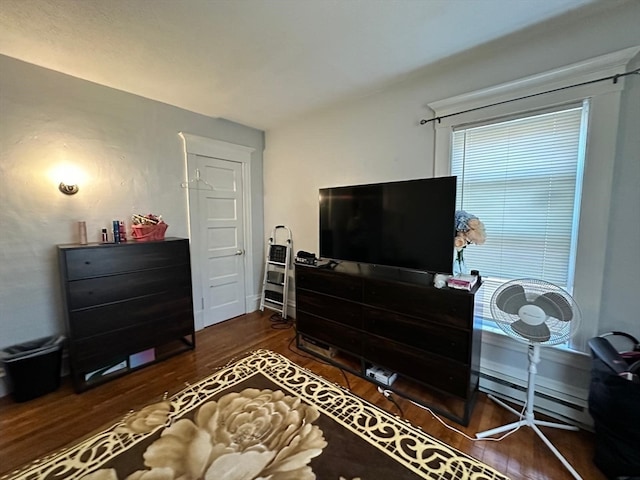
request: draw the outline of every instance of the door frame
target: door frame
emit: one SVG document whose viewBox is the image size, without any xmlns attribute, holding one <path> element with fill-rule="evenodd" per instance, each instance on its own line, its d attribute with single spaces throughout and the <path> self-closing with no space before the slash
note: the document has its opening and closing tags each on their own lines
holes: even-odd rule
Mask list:
<svg viewBox="0 0 640 480">
<path fill-rule="evenodd" d="M 198 221 L 201 211 L 197 195 L 198 181 L 196 177 L 196 157 L 201 156 L 236 162 L 242 165 L 244 246 L 245 253 L 243 257 L 245 292 L 244 304 L 245 312 L 249 311 L 249 299 L 252 295 L 253 277 L 254 279 L 253 264 L 251 194 L 251 156 L 255 152 L 255 148 L 191 134 L 180 132 L 179 136 L 183 139 L 186 176 L 186 181 L 181 185 L 185 188 L 187 195 L 187 224 L 191 246 L 191 260 L 195 329 L 200 330 L 204 328 L 204 286 L 202 282 L 201 262 L 198 255 L 202 247 L 199 243 L 201 226 Z"/>
</svg>

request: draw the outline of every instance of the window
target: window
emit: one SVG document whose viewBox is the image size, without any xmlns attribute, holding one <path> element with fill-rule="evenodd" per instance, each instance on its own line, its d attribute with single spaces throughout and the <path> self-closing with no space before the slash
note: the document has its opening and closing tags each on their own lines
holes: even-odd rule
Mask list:
<svg viewBox="0 0 640 480">
<path fill-rule="evenodd" d="M 576 105 L 564 106 L 554 111 L 537 112 L 518 117 L 453 128 L 451 152 L 451 174 L 458 177 L 457 207 L 478 216 L 484 223 L 490 236 L 489 241 L 483 246 L 471 246 L 465 250 L 465 262 L 482 273 L 485 284 L 483 291 L 484 312 L 489 312 L 489 302 L 496 288 L 506 281 L 517 278 L 533 278 L 545 280 L 557 285 L 572 293 L 573 287 L 588 114 L 588 100 Z"/>
<path fill-rule="evenodd" d="M 588 60 L 481 90 L 429 103 L 435 114 L 434 176 L 458 175 L 462 185 L 460 206 L 482 219 L 487 228 L 487 244 L 466 249 L 465 258 L 486 277 L 499 286 L 505 278 L 526 277 L 543 278 L 570 291 L 582 311 L 582 322 L 569 347 L 586 352 L 588 339 L 598 334 L 605 271 L 610 205 L 621 91 L 624 87 L 624 79 L 597 81 L 626 71 L 629 63 L 640 51 L 640 47 L 632 47 Z M 482 339 L 498 348 L 510 348 L 511 342 L 487 322 Z M 541 167 L 535 161 L 553 152 L 554 158 Z M 497 355 L 498 350 L 487 350 L 487 355 Z M 550 148 L 545 155 L 539 151 Z M 517 221 L 526 218 L 527 224 Z"/>
</svg>

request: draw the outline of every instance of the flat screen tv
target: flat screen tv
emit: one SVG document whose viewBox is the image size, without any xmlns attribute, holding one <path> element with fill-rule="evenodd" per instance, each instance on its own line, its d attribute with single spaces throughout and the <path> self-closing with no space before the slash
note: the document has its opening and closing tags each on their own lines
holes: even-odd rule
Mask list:
<svg viewBox="0 0 640 480">
<path fill-rule="evenodd" d="M 434 178 L 320 189 L 320 254 L 322 258 L 398 267 L 431 272 L 452 273 L 455 205 L 456 195 L 456 177 L 439 177 Z"/>
</svg>

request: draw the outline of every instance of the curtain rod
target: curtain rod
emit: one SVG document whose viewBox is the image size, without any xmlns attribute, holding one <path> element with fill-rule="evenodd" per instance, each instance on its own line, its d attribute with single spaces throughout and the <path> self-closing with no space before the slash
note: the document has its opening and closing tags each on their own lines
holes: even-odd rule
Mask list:
<svg viewBox="0 0 640 480">
<path fill-rule="evenodd" d="M 634 74 L 640 74 L 640 68 L 628 72 L 617 74 L 589 81 L 566 86 L 546 91 L 510 99 L 462 111 L 428 119 L 424 119 L 420 120 L 420 125 L 424 125 L 430 122 L 436 121 L 440 123 L 442 119 L 467 113 L 504 104 L 525 99 L 556 92 L 576 87 L 583 86 L 608 80 L 612 80 L 614 84 L 617 83 L 619 78 Z"/>
</svg>

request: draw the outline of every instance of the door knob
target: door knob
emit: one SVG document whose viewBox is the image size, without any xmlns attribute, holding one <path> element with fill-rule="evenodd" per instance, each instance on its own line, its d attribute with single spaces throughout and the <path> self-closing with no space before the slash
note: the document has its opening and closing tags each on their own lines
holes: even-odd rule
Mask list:
<svg viewBox="0 0 640 480">
<path fill-rule="evenodd" d="M 236 255 L 243 255 L 244 251 L 242 249 L 238 249 L 235 254 Z"/>
</svg>

